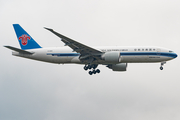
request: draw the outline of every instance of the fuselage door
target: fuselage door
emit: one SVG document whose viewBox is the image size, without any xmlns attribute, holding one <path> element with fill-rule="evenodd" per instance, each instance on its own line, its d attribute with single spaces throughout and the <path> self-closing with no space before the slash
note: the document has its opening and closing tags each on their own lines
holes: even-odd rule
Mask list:
<svg viewBox="0 0 180 120">
<path fill-rule="evenodd" d="M 157 55 L 161 55 L 161 49 L 157 49 Z"/>
</svg>

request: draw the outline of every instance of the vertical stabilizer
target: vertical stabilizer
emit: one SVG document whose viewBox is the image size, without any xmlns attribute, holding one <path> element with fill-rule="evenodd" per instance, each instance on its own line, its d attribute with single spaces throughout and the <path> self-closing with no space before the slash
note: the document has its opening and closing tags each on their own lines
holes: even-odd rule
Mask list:
<svg viewBox="0 0 180 120">
<path fill-rule="evenodd" d="M 21 49 L 26 50 L 26 49 L 30 49 L 41 48 L 41 47 L 28 33 L 18 24 L 13 24 L 13 26 L 17 36 L 17 38 L 21 47 Z"/>
</svg>

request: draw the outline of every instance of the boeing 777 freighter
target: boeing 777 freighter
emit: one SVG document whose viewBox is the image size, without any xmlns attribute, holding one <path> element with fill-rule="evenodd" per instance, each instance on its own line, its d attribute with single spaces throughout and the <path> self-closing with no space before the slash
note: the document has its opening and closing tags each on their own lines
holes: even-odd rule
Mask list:
<svg viewBox="0 0 180 120">
<path fill-rule="evenodd" d="M 160 69 L 163 70 L 163 66 L 166 62 L 167 61 L 171 60 L 177 57 L 177 54 L 172 51 L 168 49 L 157 47 L 150 46 L 146 47 L 140 46 L 142 47 L 123 47 L 119 46 L 105 47 L 106 46 L 100 47 L 91 47 L 78 42 L 63 35 L 58 33 L 52 29 L 48 28 L 45 28 L 57 36 L 61 39 L 61 41 L 65 43 L 65 47 L 44 48 L 39 45 L 19 24 L 13 24 L 14 29 L 16 33 L 21 49 L 10 46 L 3 46 L 10 49 L 14 51 L 12 54 L 13 55 L 30 59 L 46 62 L 61 64 L 67 64 L 71 63 L 80 64 L 84 64 L 84 70 L 89 70 L 89 74 L 91 75 L 93 74 L 100 73 L 100 70 L 98 69 L 97 68 L 99 64 L 106 65 L 106 66 L 114 71 L 126 71 L 127 69 L 127 63 L 151 63 L 160 62 L 161 64 Z"/>
</svg>

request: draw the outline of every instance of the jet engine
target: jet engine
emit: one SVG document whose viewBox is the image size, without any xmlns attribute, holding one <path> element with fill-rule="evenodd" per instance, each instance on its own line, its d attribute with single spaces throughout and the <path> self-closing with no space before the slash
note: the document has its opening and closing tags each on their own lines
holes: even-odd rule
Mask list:
<svg viewBox="0 0 180 120">
<path fill-rule="evenodd" d="M 110 63 L 119 63 L 121 60 L 120 52 L 116 51 L 110 51 L 112 52 L 107 52 L 102 55 L 101 58 L 107 62 Z"/>
<path fill-rule="evenodd" d="M 127 67 L 127 63 L 118 63 L 120 64 L 116 64 L 108 65 L 107 67 L 113 70 L 114 71 L 126 71 Z"/>
</svg>

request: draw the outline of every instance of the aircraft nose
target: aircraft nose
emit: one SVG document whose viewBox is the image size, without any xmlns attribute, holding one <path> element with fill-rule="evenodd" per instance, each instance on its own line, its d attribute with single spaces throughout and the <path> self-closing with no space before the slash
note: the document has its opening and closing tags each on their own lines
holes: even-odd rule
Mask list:
<svg viewBox="0 0 180 120">
<path fill-rule="evenodd" d="M 176 58 L 178 56 L 175 52 L 174 54 L 174 58 Z"/>
<path fill-rule="evenodd" d="M 173 53 L 169 53 L 169 56 L 173 59 L 175 59 L 178 55 L 176 53 L 172 52 Z"/>
</svg>

